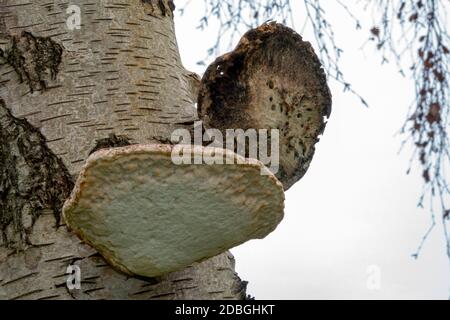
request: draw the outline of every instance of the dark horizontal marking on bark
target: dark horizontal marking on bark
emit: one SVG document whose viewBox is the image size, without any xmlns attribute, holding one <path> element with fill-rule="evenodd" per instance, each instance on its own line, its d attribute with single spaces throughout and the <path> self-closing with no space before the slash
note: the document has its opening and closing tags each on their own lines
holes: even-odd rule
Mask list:
<svg viewBox="0 0 450 320">
<path fill-rule="evenodd" d="M 220 294 L 225 292 L 225 290 L 222 290 L 218 291 L 209 291 L 210 294 Z"/>
<path fill-rule="evenodd" d="M 157 282 L 155 283 L 144 283 L 139 286 L 142 288 L 147 288 L 155 285 L 156 284 L 157 284 Z"/>
<path fill-rule="evenodd" d="M 96 76 L 93 74 L 90 75 L 87 75 L 79 76 L 78 79 L 82 79 Z"/>
<path fill-rule="evenodd" d="M 48 13 L 47 16 L 52 17 L 62 14 L 62 12 L 55 12 L 51 13 Z M 59 24 L 61 25 L 66 23 L 64 22 L 59 22 L 55 23 L 51 23 L 50 25 L 55 25 Z"/>
<path fill-rule="evenodd" d="M 64 137 L 59 137 L 61 138 L 58 138 L 47 140 L 47 143 L 51 143 L 58 142 L 64 140 Z"/>
<path fill-rule="evenodd" d="M 12 67 L 11 69 L 3 73 L 2 72 L 2 76 L 6 76 L 13 73 L 14 71 L 14 70 Z"/>
<path fill-rule="evenodd" d="M 189 126 L 194 125 L 194 121 L 192 120 L 184 122 L 177 122 L 176 124 L 180 125 L 184 125 Z"/>
<path fill-rule="evenodd" d="M 110 28 L 110 30 L 117 31 L 122 31 L 129 32 L 133 31 L 130 29 L 122 28 L 118 28 L 112 27 L 114 28 Z"/>
<path fill-rule="evenodd" d="M 32 4 L 32 2 L 30 2 L 28 3 L 11 4 L 8 4 L 4 5 L 6 9 L 7 8 L 12 8 L 16 7 L 27 6 Z"/>
<path fill-rule="evenodd" d="M 53 31 L 58 29 L 58 27 L 51 27 L 53 28 L 43 29 L 45 30 L 40 30 L 41 34 L 42 33 Z"/>
<path fill-rule="evenodd" d="M 144 294 L 155 291 L 152 289 L 148 289 L 146 290 L 140 291 L 130 294 L 133 296 L 135 296 Z"/>
<path fill-rule="evenodd" d="M 166 297 L 175 295 L 177 293 L 173 292 L 168 293 L 155 295 L 150 297 L 150 299 L 154 299 Z"/>
<path fill-rule="evenodd" d="M 52 276 L 52 279 L 57 279 L 63 277 L 67 277 L 68 274 L 66 273 L 62 273 L 64 274 L 60 274 L 58 275 Z"/>
<path fill-rule="evenodd" d="M 104 7 L 108 9 L 114 9 L 125 10 L 126 8 L 125 6 L 118 4 L 116 5 L 105 5 Z"/>
<path fill-rule="evenodd" d="M 234 270 L 233 269 L 229 267 L 225 268 L 221 267 L 222 268 L 217 268 L 217 271 L 233 271 L 234 273 Z"/>
<path fill-rule="evenodd" d="M 170 122 L 155 121 L 147 121 L 147 123 L 158 124 L 174 124 Z"/>
<path fill-rule="evenodd" d="M 65 281 L 61 283 L 59 283 L 54 285 L 56 289 L 57 288 L 62 288 L 67 287 L 67 282 Z"/>
<path fill-rule="evenodd" d="M 18 281 L 32 277 L 38 274 L 38 272 L 32 272 L 34 273 L 30 273 L 26 275 L 4 282 L 1 286 L 6 286 L 10 284 L 12 284 Z"/>
<path fill-rule="evenodd" d="M 97 128 L 96 131 L 104 131 L 113 130 L 116 128 L 112 127 L 108 127 L 106 128 Z"/>
<path fill-rule="evenodd" d="M 111 34 L 110 32 L 110 36 L 115 37 L 124 38 L 128 38 L 132 37 L 130 35 L 116 34 Z"/>
<path fill-rule="evenodd" d="M 58 298 L 61 296 L 59 295 L 49 295 L 51 296 L 46 296 L 36 299 L 39 300 L 48 300 L 56 298 Z"/>
<path fill-rule="evenodd" d="M 173 119 L 175 117 L 173 116 L 162 116 L 162 115 L 158 117 L 163 120 Z"/>
<path fill-rule="evenodd" d="M 71 259 L 75 257 L 74 255 L 70 255 L 61 257 L 53 258 L 52 258 L 44 260 L 44 262 L 51 262 L 58 261 L 70 258 Z"/>
<path fill-rule="evenodd" d="M 143 83 L 139 83 L 137 84 L 136 85 L 136 86 L 141 87 L 153 87 L 154 89 L 155 86 L 148 84 Z"/>
<path fill-rule="evenodd" d="M 96 252 L 88 256 L 88 258 L 99 258 L 103 259 L 103 258 L 99 252 Z"/>
<path fill-rule="evenodd" d="M 45 290 L 41 289 L 37 289 L 32 291 L 31 291 L 27 293 L 22 294 L 18 296 L 12 298 L 9 300 L 15 300 L 26 297 L 27 296 L 29 296 L 33 294 L 39 293 Z"/>
<path fill-rule="evenodd" d="M 139 107 L 138 109 L 142 110 L 153 111 L 159 111 L 159 112 L 163 110 L 159 108 L 143 107 Z"/>
<path fill-rule="evenodd" d="M 158 71 L 158 69 L 150 67 L 148 67 L 142 66 L 144 67 L 140 67 L 140 69 L 150 71 Z M 158 81 L 157 83 L 159 83 Z"/>
<path fill-rule="evenodd" d="M 134 56 L 135 59 L 140 59 L 151 60 L 151 57 L 141 56 Z"/>
<path fill-rule="evenodd" d="M 161 32 L 160 32 L 156 30 L 154 32 L 163 36 L 167 38 L 170 38 L 170 36 Z"/>
<path fill-rule="evenodd" d="M 23 115 L 18 116 L 19 119 L 22 119 L 32 116 L 42 113 L 42 111 L 33 111 L 35 112 L 31 112 Z"/>
<path fill-rule="evenodd" d="M 41 123 L 51 121 L 53 120 L 62 118 L 67 117 L 73 115 L 70 113 L 68 114 L 60 115 L 48 118 L 42 119 L 40 121 Z"/>
<path fill-rule="evenodd" d="M 94 120 L 77 120 L 79 121 L 74 121 L 66 122 L 66 125 L 74 125 L 86 123 L 93 121 Z"/>
<path fill-rule="evenodd" d="M 171 282 L 177 283 L 182 282 L 192 281 L 195 279 L 191 278 L 184 278 L 180 279 L 176 279 Z"/>
<path fill-rule="evenodd" d="M 42 247 L 47 247 L 55 244 L 55 242 L 52 242 L 50 243 L 34 244 L 33 243 L 33 247 L 41 248 Z"/>
</svg>

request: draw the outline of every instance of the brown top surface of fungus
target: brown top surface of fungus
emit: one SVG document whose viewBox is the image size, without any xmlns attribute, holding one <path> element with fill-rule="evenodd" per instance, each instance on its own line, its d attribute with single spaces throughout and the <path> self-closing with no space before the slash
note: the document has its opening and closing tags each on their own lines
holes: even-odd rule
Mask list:
<svg viewBox="0 0 450 320">
<path fill-rule="evenodd" d="M 325 119 L 329 117 L 331 112 L 331 94 L 327 84 L 326 77 L 319 60 L 308 42 L 304 42 L 301 37 L 291 29 L 276 23 L 269 23 L 245 33 L 235 50 L 220 57 L 209 66 L 202 80 L 199 94 L 198 105 L 199 116 L 204 122 L 206 128 L 216 128 L 224 131 L 228 129 L 278 129 L 280 136 L 280 167 L 277 175 L 286 190 L 302 177 L 306 172 L 312 159 L 316 144 L 325 127 Z"/>
</svg>

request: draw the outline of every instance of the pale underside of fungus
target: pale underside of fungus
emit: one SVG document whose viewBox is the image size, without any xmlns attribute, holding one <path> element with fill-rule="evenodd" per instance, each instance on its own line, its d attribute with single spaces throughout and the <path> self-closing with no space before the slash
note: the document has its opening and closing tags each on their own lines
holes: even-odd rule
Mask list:
<svg viewBox="0 0 450 320">
<path fill-rule="evenodd" d="M 175 165 L 172 160 L 173 145 L 134 145 L 124 147 L 97 151 L 89 157 L 79 176 L 71 196 L 63 208 L 63 215 L 67 224 L 80 238 L 96 248 L 111 265 L 127 274 L 154 277 L 178 270 L 190 264 L 214 256 L 251 239 L 263 238 L 275 229 L 283 217 L 284 195 L 282 184 L 258 160 L 244 159 L 228 150 L 196 146 L 189 149 L 192 156 L 201 155 L 208 164 L 208 157 L 221 155 L 235 160 L 233 165 L 207 164 L 186 164 Z"/>
</svg>

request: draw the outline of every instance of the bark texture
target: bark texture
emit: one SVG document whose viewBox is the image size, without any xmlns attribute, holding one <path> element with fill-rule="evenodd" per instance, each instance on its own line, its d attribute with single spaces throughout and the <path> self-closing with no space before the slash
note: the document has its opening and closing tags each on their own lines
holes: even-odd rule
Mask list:
<svg viewBox="0 0 450 320">
<path fill-rule="evenodd" d="M 240 299 L 245 298 L 245 285 L 234 272 L 234 258 L 228 252 L 158 279 L 131 278 L 112 269 L 95 250 L 83 243 L 63 225 L 59 225 L 59 206 L 70 184 L 70 176 L 75 177 L 89 154 L 95 149 L 135 143 L 149 143 L 168 140 L 174 129 L 188 127 L 197 119 L 194 100 L 195 77 L 182 67 L 175 38 L 173 19 L 173 2 L 165 0 L 106 0 L 96 1 L 80 0 L 75 3 L 81 8 L 81 30 L 70 30 L 66 23 L 69 16 L 66 11 L 70 3 L 62 0 L 0 0 L 0 96 L 4 102 L 0 108 L 1 137 L 0 142 L 0 159 L 8 169 L 0 169 L 1 227 L 15 225 L 11 232 L 16 236 L 26 235 L 25 244 L 20 248 L 7 245 L 14 236 L 3 237 L 0 246 L 0 299 Z M 69 291 L 66 285 L 68 264 L 80 265 L 82 276 L 82 290 Z M 28 182 L 23 190 L 13 184 L 17 178 Z M 32 223 L 24 222 L 23 215 L 31 215 Z M 26 202 L 29 192 L 33 193 L 30 201 Z"/>
<path fill-rule="evenodd" d="M 0 226 L 2 237 L 2 241 L 7 247 L 20 249 L 26 244 L 30 243 L 28 235 L 43 209 L 52 208 L 56 221 L 55 228 L 59 225 L 62 206 L 72 190 L 73 183 L 69 173 L 60 159 L 53 154 L 48 148 L 44 138 L 40 132 L 29 124 L 26 120 L 14 118 L 0 98 Z"/>
</svg>

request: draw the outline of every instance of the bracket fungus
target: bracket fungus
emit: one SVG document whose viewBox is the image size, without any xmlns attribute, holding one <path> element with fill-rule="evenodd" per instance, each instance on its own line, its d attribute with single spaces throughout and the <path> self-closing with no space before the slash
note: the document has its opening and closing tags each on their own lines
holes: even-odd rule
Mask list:
<svg viewBox="0 0 450 320">
<path fill-rule="evenodd" d="M 214 256 L 251 239 L 263 238 L 275 229 L 283 217 L 284 193 L 281 183 L 257 160 L 243 158 L 229 150 L 196 146 L 188 146 L 192 157 L 200 155 L 204 158 L 221 155 L 225 158 L 230 157 L 235 160 L 234 165 L 206 164 L 201 165 L 189 164 L 176 165 L 172 160 L 173 146 L 161 145 L 134 145 L 97 151 L 89 157 L 79 176 L 71 196 L 64 205 L 63 215 L 68 227 L 82 239 L 97 249 L 112 266 L 130 275 L 154 277 L 181 269 L 191 264 Z"/>
<path fill-rule="evenodd" d="M 280 138 L 280 167 L 277 175 L 286 190 L 296 182 L 306 173 L 315 151 L 315 146 L 325 127 L 325 119 L 331 115 L 331 95 L 322 66 L 311 45 L 293 30 L 278 23 L 272 22 L 251 30 L 244 35 L 235 50 L 220 57 L 209 66 L 202 79 L 199 92 L 198 107 L 199 116 L 207 129 L 211 128 L 218 129 L 224 132 L 229 129 L 278 129 Z"/>
<path fill-rule="evenodd" d="M 172 160 L 175 147 L 168 144 L 130 145 L 96 151 L 88 159 L 79 176 L 71 196 L 64 205 L 63 216 L 68 226 L 82 239 L 97 249 L 112 266 L 130 275 L 156 277 L 184 268 L 193 263 L 212 257 L 249 240 L 263 238 L 273 231 L 283 218 L 284 192 L 305 174 L 314 154 L 315 148 L 331 111 L 331 96 L 321 64 L 310 45 L 291 29 L 276 23 L 268 23 L 246 33 L 235 50 L 219 58 L 208 68 L 198 88 L 198 113 L 206 129 L 215 129 L 226 136 L 229 129 L 278 130 L 280 165 L 276 175 L 261 162 L 250 157 L 247 148 L 244 156 L 236 154 L 236 144 L 228 149 L 186 145 L 184 151 L 189 150 L 188 159 L 203 158 L 201 165 Z M 226 165 L 216 161 L 220 157 L 227 159 Z"/>
</svg>

